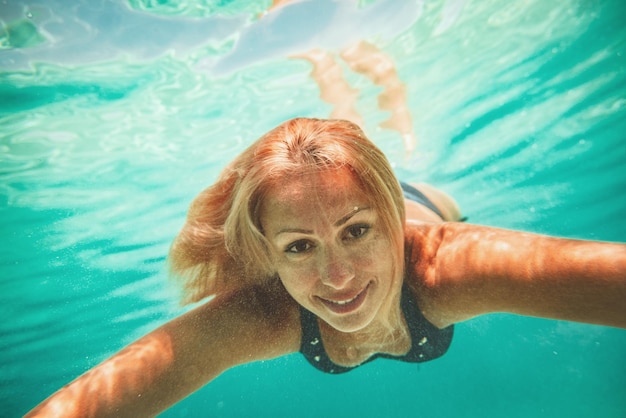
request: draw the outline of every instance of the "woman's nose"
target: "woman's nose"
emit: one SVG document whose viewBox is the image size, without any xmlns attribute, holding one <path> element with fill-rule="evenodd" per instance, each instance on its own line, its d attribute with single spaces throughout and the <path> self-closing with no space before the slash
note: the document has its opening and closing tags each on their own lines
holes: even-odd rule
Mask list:
<svg viewBox="0 0 626 418">
<path fill-rule="evenodd" d="M 325 284 L 336 289 L 340 289 L 346 286 L 354 276 L 354 269 L 351 262 L 347 256 L 340 251 L 331 249 L 325 251 L 320 270 L 321 281 Z"/>
</svg>

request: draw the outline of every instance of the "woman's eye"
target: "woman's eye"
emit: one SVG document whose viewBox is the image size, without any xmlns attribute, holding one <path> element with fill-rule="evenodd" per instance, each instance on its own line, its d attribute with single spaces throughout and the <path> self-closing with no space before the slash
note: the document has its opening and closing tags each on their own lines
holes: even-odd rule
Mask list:
<svg viewBox="0 0 626 418">
<path fill-rule="evenodd" d="M 290 253 L 296 254 L 305 252 L 311 249 L 312 248 L 312 244 L 308 241 L 304 240 L 294 242 L 287 247 L 285 252 Z"/>
<path fill-rule="evenodd" d="M 346 231 L 348 238 L 354 239 L 359 238 L 366 234 L 369 230 L 371 228 L 367 225 L 354 225 L 347 228 Z"/>
</svg>

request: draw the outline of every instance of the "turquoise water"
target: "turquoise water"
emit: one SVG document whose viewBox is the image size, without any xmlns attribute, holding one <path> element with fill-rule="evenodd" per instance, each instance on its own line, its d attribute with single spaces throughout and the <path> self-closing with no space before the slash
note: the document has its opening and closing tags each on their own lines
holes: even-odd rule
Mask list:
<svg viewBox="0 0 626 418">
<path fill-rule="evenodd" d="M 284 50 L 266 46 L 262 58 L 216 78 L 207 68 L 240 45 L 235 40 L 270 2 L 204 2 L 144 1 L 67 3 L 41 0 L 25 3 L 6 1 L 1 3 L 0 64 L 0 313 L 0 403 L 3 416 L 19 416 L 67 382 L 179 312 L 174 291 L 167 283 L 164 263 L 170 241 L 182 225 L 188 204 L 195 194 L 212 182 L 223 165 L 261 134 L 294 115 L 326 117 L 331 108 L 319 99 L 307 62 L 284 58 L 284 54 L 310 45 L 295 42 Z M 368 135 L 386 152 L 402 179 L 428 181 L 455 195 L 471 222 L 562 236 L 626 242 L 626 8 L 622 1 L 469 1 L 425 1 L 414 21 L 389 24 L 362 34 L 385 50 L 396 62 L 399 75 L 407 85 L 418 145 L 416 153 L 407 159 L 399 135 L 376 126 L 389 115 L 377 108 L 376 97 L 381 90 L 364 77 L 345 71 L 349 83 L 361 92 L 358 104 Z M 626 417 L 626 331 L 609 328 L 495 314 L 458 325 L 452 347 L 443 358 L 419 366 L 380 360 L 343 376 L 328 376 L 315 371 L 298 355 L 234 368 L 162 415 L 166 417 L 317 416 L 410 417 Z M 358 10 L 339 14 L 335 25 L 349 25 L 355 13 L 364 13 L 378 2 L 366 1 Z M 345 38 L 328 36 L 326 46 L 340 46 Z"/>
</svg>

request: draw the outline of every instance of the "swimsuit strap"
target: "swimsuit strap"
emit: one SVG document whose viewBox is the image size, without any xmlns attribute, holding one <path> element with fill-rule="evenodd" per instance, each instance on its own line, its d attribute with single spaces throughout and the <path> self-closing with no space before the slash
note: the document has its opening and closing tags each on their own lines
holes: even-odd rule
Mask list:
<svg viewBox="0 0 626 418">
<path fill-rule="evenodd" d="M 319 327 L 317 316 L 301 306 L 300 310 L 301 316 L 302 333 L 300 351 L 311 365 L 324 372 L 334 374 L 346 373 L 354 368 L 337 365 L 331 361 L 324 348 Z"/>
<path fill-rule="evenodd" d="M 444 221 L 444 216 L 440 210 L 433 204 L 431 200 L 426 197 L 423 193 L 413 186 L 409 184 L 404 182 L 400 182 L 401 187 L 404 193 L 405 198 L 416 202 L 421 204 L 425 206 L 434 212 Z"/>
<path fill-rule="evenodd" d="M 322 341 L 317 316 L 303 307 L 300 307 L 302 332 L 300 351 L 311 365 L 324 372 L 334 374 L 345 373 L 380 357 L 414 363 L 429 361 L 443 355 L 447 350 L 451 342 L 453 334 L 453 325 L 441 330 L 424 318 L 406 282 L 402 286 L 401 305 L 409 330 L 411 338 L 411 348 L 407 354 L 400 356 L 396 356 L 384 353 L 376 353 L 358 366 L 346 367 L 333 363 L 327 354 Z"/>
<path fill-rule="evenodd" d="M 401 360 L 400 361 L 418 363 L 435 359 L 445 354 L 451 343 L 454 328 L 452 325 L 442 329 L 437 328 L 424 317 L 408 285 L 405 280 L 402 287 L 401 306 L 411 337 L 411 348 L 404 356 L 396 356 L 384 353 L 377 354 L 378 357 Z"/>
</svg>

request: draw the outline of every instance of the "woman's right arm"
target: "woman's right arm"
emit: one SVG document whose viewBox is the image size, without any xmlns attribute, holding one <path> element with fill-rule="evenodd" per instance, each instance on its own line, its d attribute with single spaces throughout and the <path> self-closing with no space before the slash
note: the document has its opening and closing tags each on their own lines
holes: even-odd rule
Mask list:
<svg viewBox="0 0 626 418">
<path fill-rule="evenodd" d="M 259 360 L 273 358 L 298 350 L 300 335 L 297 306 L 279 285 L 272 289 L 255 287 L 220 296 L 169 322 L 130 345 L 112 357 L 58 391 L 29 413 L 26 417 L 77 417 L 100 416 L 131 417 L 155 415 L 192 393 L 230 367 Z"/>
</svg>

